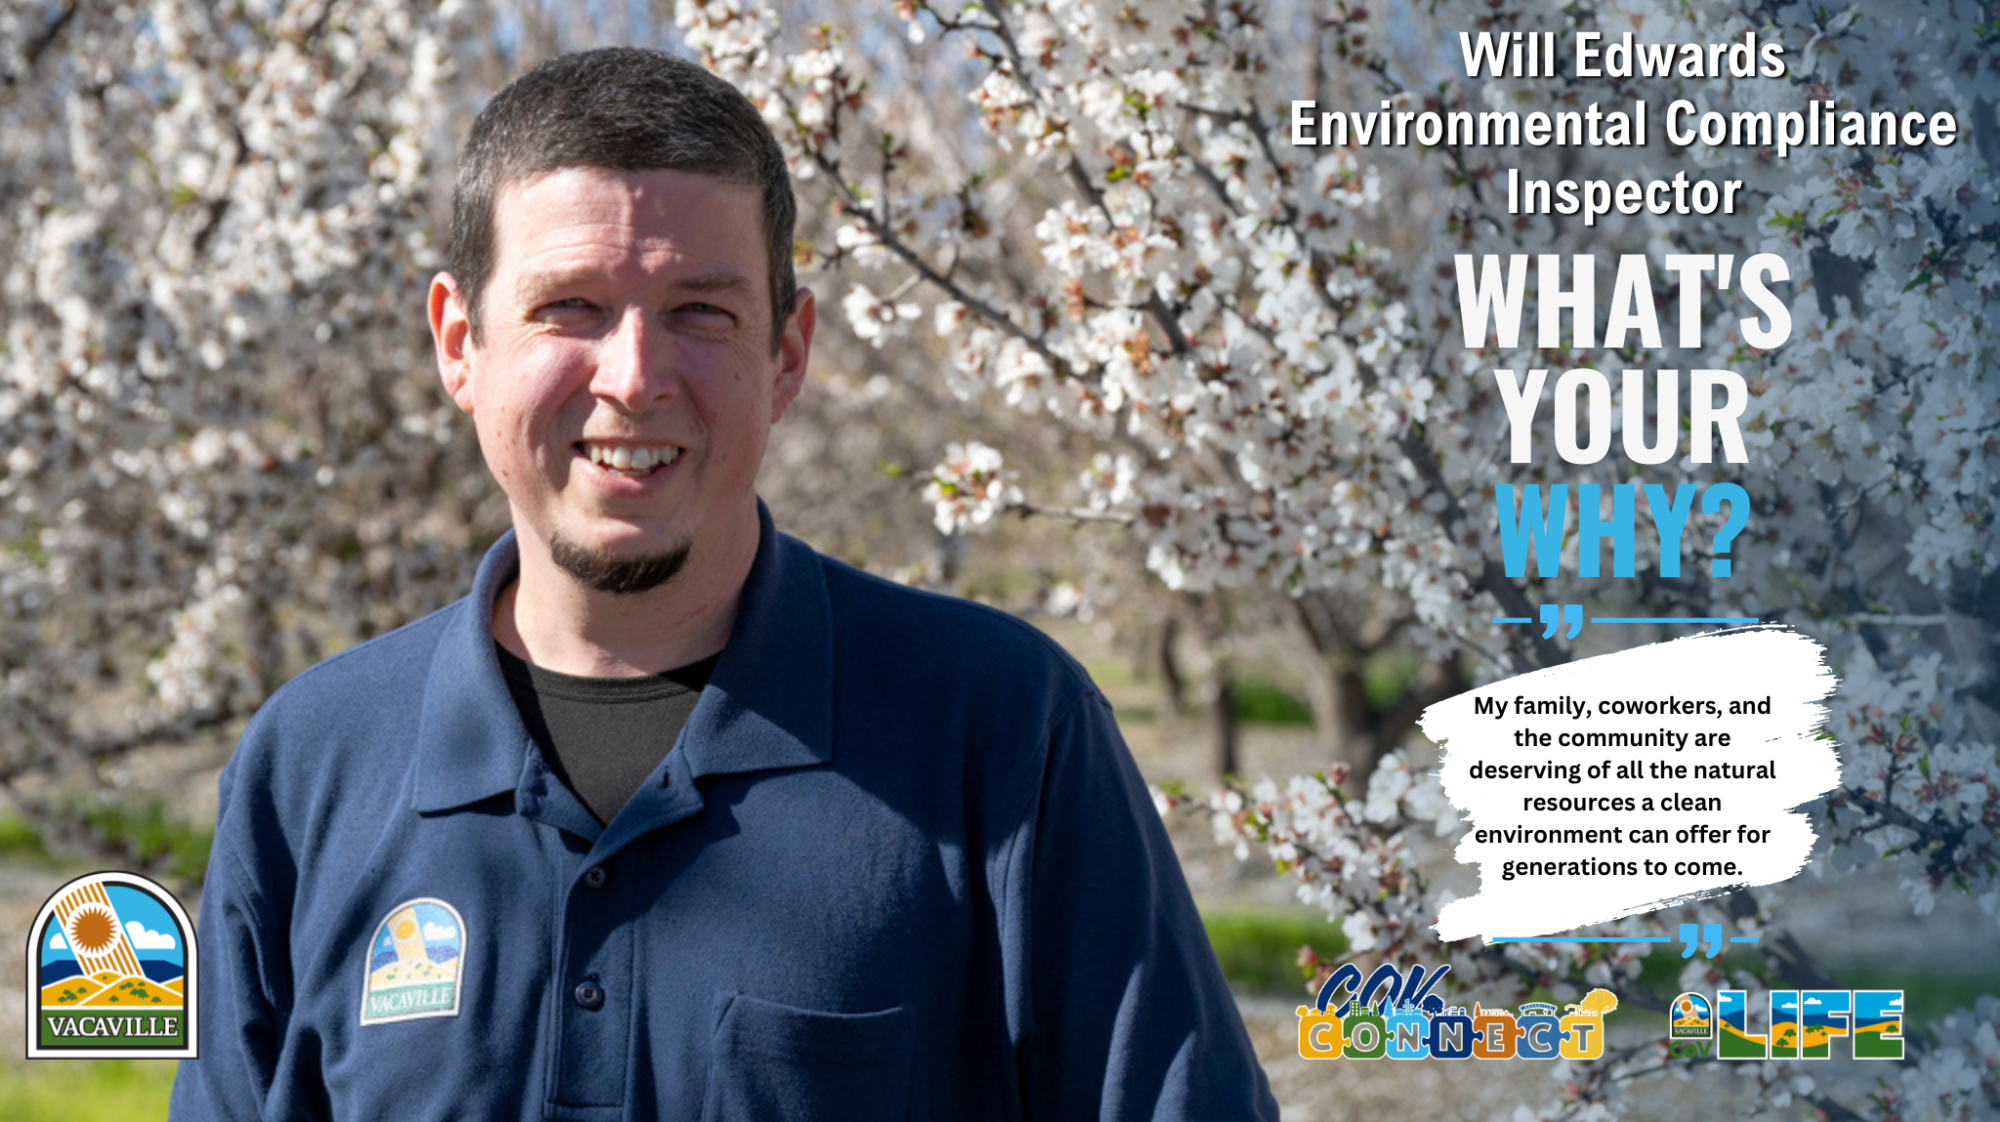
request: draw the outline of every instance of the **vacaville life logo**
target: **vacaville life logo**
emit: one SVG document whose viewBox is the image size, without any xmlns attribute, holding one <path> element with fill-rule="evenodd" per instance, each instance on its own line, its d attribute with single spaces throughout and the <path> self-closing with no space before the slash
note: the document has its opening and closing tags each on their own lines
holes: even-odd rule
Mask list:
<svg viewBox="0 0 2000 1122">
<path fill-rule="evenodd" d="M 1551 1003 L 1527 1003 L 1517 1013 L 1504 1009 L 1446 1007 L 1440 997 L 1429 993 L 1450 969 L 1448 964 L 1428 973 L 1423 965 L 1413 965 L 1407 977 L 1390 964 L 1379 965 L 1364 984 L 1358 966 L 1343 964 L 1323 984 L 1313 1005 L 1298 1007 L 1298 1054 L 1306 1060 L 1355 1059 L 1599 1059 L 1604 1051 L 1604 1016 L 1619 1006 L 1615 994 L 1596 988 L 1560 1011 Z M 1350 987 L 1350 998 L 1335 1006 L 1332 1001 L 1342 987 Z"/>
<path fill-rule="evenodd" d="M 27 1058 L 192 1058 L 196 1056 L 197 958 L 192 926 L 177 900 L 156 882 L 128 872 L 100 872 L 81 877 L 60 888 L 42 907 L 31 926 L 27 954 Z"/>
<path fill-rule="evenodd" d="M 1834 1039 L 1850 1038 L 1852 1056 L 1859 1060 L 1901 1060 L 1904 1056 L 1903 1022 L 1904 994 L 1902 990 L 1775 990 L 1768 997 L 1769 1031 L 1755 1031 L 1744 990 L 1719 990 L 1713 1004 L 1701 993 L 1683 993 L 1671 1004 L 1669 1015 L 1669 1053 L 1676 1056 L 1719 1060 L 1824 1059 L 1832 1057 Z"/>
</svg>

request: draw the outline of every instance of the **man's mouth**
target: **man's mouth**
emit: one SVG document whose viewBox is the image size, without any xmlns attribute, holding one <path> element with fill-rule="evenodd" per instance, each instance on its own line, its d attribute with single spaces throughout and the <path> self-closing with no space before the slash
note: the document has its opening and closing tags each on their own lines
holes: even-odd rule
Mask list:
<svg viewBox="0 0 2000 1122">
<path fill-rule="evenodd" d="M 611 472 L 633 478 L 641 477 L 674 463 L 683 451 L 680 447 L 669 445 L 644 445 L 610 444 L 583 441 L 574 445 L 578 452 L 593 463 Z"/>
</svg>

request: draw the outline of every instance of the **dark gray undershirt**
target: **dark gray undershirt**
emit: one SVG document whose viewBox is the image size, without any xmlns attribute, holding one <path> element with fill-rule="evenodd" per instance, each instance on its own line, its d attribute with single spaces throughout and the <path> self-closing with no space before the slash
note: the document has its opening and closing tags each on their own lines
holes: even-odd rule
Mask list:
<svg viewBox="0 0 2000 1122">
<path fill-rule="evenodd" d="M 587 678 L 558 673 L 526 662 L 496 643 L 504 678 L 526 726 L 551 769 L 574 792 L 600 823 L 608 823 L 669 751 L 694 708 L 720 654 L 661 674 L 632 678 Z"/>
</svg>

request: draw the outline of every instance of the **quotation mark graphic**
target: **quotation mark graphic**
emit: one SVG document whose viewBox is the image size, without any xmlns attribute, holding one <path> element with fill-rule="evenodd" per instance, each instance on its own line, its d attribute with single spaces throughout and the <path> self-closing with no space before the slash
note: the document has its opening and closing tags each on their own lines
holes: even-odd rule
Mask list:
<svg viewBox="0 0 2000 1122">
<path fill-rule="evenodd" d="M 1573 640 L 1579 635 L 1583 624 L 1582 604 L 1566 604 L 1562 605 L 1544 604 L 1540 606 L 1540 620 L 1545 628 L 1542 637 L 1546 639 L 1554 637 L 1559 625 L 1566 623 L 1568 628 L 1565 638 Z"/>
<path fill-rule="evenodd" d="M 1721 924 L 1716 921 L 1700 925 L 1698 938 L 1696 923 L 1683 923 L 1679 925 L 1679 941 L 1684 947 L 1682 955 L 1684 959 L 1692 957 L 1698 947 L 1705 944 L 1706 957 L 1713 958 L 1721 953 L 1723 942 Z"/>
</svg>

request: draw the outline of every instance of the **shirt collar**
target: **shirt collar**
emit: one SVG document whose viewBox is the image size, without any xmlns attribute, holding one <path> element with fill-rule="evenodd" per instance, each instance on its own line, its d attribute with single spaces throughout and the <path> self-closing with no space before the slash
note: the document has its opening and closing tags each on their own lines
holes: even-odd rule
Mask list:
<svg viewBox="0 0 2000 1122">
<path fill-rule="evenodd" d="M 758 500 L 760 535 L 757 552 L 743 589 L 730 639 L 678 742 L 693 777 L 827 763 L 832 758 L 833 668 L 831 609 L 818 556 L 805 544 L 776 532 L 767 508 Z M 446 810 L 516 790 L 531 742 L 502 677 L 492 638 L 492 612 L 496 597 L 519 570 L 518 544 L 511 529 L 488 551 L 479 568 L 471 592 L 448 621 L 429 668 L 419 717 L 414 805 L 420 813 Z"/>
</svg>

